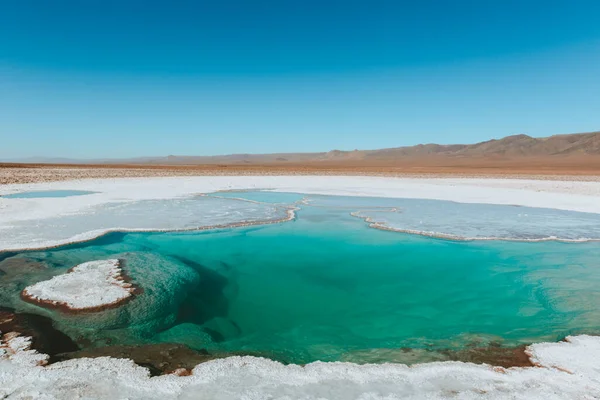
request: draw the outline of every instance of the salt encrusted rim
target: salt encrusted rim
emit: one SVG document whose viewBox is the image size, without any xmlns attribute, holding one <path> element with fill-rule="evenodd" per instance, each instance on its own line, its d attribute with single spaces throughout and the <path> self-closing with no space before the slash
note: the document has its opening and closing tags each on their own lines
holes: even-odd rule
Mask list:
<svg viewBox="0 0 600 400">
<path fill-rule="evenodd" d="M 41 299 L 29 294 L 28 289 L 31 285 L 27 287 L 21 292 L 20 296 L 22 300 L 38 306 L 58 310 L 67 313 L 80 313 L 97 312 L 118 307 L 133 299 L 134 296 L 141 293 L 141 289 L 132 282 L 132 280 L 123 270 L 125 263 L 124 259 L 103 260 L 106 261 L 115 261 L 115 268 L 116 274 L 112 276 L 128 294 L 127 296 L 110 303 L 103 304 L 96 306 L 77 308 L 70 306 L 67 302 L 47 299 Z M 76 273 L 75 268 L 86 263 L 81 263 L 69 269 L 66 274 Z M 96 261 L 103 261 L 101 260 L 93 260 Z"/>
</svg>

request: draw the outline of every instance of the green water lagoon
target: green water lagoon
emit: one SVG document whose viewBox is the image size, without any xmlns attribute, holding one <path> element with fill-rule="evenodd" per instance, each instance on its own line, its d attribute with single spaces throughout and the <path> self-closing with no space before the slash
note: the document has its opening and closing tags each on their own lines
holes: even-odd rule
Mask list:
<svg viewBox="0 0 600 400">
<path fill-rule="evenodd" d="M 407 361 L 407 349 L 431 352 L 447 349 L 457 350 L 472 346 L 513 346 L 548 340 L 552 342 L 574 333 L 596 333 L 600 332 L 600 242 L 569 243 L 557 241 L 522 242 L 514 241 L 455 241 L 370 228 L 364 220 L 349 213 L 370 207 L 377 212 L 406 205 L 396 200 L 339 198 L 263 193 L 227 193 L 226 197 L 243 197 L 251 201 L 293 204 L 300 208 L 294 221 L 271 225 L 192 232 L 166 233 L 113 233 L 90 242 L 49 250 L 4 254 L 0 262 L 0 305 L 52 317 L 56 327 L 71 336 L 82 348 L 121 344 L 177 343 L 219 354 L 254 354 L 294 363 L 341 360 L 359 362 Z M 18 295 L 25 286 L 64 272 L 80 262 L 117 257 L 125 260 L 126 271 L 143 292 L 118 309 L 83 315 L 69 315 L 24 303 Z M 568 221 L 597 217 L 566 213 Z M 521 208 L 513 212 L 543 212 Z"/>
</svg>

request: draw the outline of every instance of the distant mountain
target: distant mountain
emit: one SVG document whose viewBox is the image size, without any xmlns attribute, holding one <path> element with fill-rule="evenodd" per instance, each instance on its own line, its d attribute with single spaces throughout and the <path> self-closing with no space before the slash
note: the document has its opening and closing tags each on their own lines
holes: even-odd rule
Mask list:
<svg viewBox="0 0 600 400">
<path fill-rule="evenodd" d="M 400 161 L 404 159 L 439 158 L 465 159 L 491 157 L 512 159 L 536 157 L 583 156 L 600 156 L 600 132 L 558 135 L 542 138 L 534 138 L 523 134 L 510 136 L 469 145 L 463 144 L 446 145 L 430 144 L 375 150 L 361 150 L 347 151 L 335 150 L 319 153 L 240 154 L 209 156 L 185 156 L 147 157 L 127 159 L 110 159 L 80 160 L 61 158 L 50 158 L 38 157 L 15 160 L 3 160 L 7 162 L 62 164 L 132 164 L 155 165 L 197 165 L 206 164 L 211 165 L 270 164 L 318 162 L 324 163 L 333 162 L 351 162 L 378 163 Z"/>
<path fill-rule="evenodd" d="M 600 132 L 577 134 L 559 135 L 543 138 L 534 138 L 523 134 L 510 136 L 497 140 L 491 140 L 470 145 L 446 145 L 430 144 L 370 151 L 365 152 L 366 157 L 377 158 L 409 157 L 422 156 L 456 156 L 463 157 L 486 156 L 523 157 L 569 155 L 581 154 L 590 155 L 600 155 Z"/>
</svg>

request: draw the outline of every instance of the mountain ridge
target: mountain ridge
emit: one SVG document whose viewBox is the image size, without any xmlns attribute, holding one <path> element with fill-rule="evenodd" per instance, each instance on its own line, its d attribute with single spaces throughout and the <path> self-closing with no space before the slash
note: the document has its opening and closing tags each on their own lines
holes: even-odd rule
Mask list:
<svg viewBox="0 0 600 400">
<path fill-rule="evenodd" d="M 512 135 L 497 139 L 493 139 L 472 144 L 452 144 L 444 145 L 432 143 L 372 150 L 333 150 L 326 152 L 302 153 L 234 154 L 206 156 L 181 156 L 173 155 L 153 157 L 142 157 L 119 159 L 94 159 L 88 160 L 80 159 L 36 157 L 14 160 L 2 160 L 6 162 L 52 164 L 120 164 L 165 165 L 206 165 L 275 164 L 315 162 L 390 162 L 404 159 L 433 158 L 464 159 L 489 157 L 513 159 L 537 157 L 582 156 L 600 156 L 600 131 L 571 134 L 560 134 L 547 137 L 536 138 L 523 134 Z"/>
</svg>

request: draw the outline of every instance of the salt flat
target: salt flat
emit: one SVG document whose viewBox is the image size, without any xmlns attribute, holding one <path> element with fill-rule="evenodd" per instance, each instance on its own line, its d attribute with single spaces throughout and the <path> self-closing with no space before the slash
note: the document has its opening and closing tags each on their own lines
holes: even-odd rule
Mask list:
<svg viewBox="0 0 600 400">
<path fill-rule="evenodd" d="M 253 189 L 269 189 L 282 192 L 295 192 L 313 194 L 446 200 L 464 203 L 479 203 L 538 207 L 594 213 L 600 213 L 600 182 L 465 178 L 441 178 L 437 179 L 347 176 L 203 176 L 196 177 L 130 178 L 86 180 L 4 185 L 0 187 L 0 195 L 29 191 L 60 190 L 76 190 L 96 192 L 90 195 L 59 198 L 38 198 L 18 199 L 0 198 L 0 250 L 46 247 L 96 237 L 107 231 L 122 228 L 126 230 L 168 230 L 170 226 L 122 226 L 115 222 L 114 226 L 105 226 L 92 232 L 82 227 L 80 232 L 74 232 L 68 236 L 23 242 L 14 237 L 16 225 L 29 221 L 33 222 L 58 217 L 94 214 L 99 206 L 124 204 L 146 200 L 165 200 L 183 198 L 198 194 L 226 190 Z"/>
</svg>

